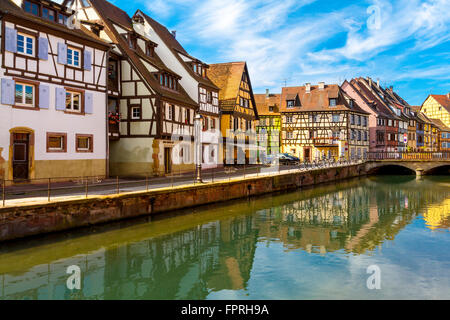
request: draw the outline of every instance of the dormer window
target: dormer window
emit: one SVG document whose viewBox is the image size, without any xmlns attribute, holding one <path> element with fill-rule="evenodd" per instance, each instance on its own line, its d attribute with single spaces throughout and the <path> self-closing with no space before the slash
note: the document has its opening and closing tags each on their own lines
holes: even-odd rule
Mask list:
<svg viewBox="0 0 450 320">
<path fill-rule="evenodd" d="M 90 4 L 88 0 L 82 0 L 81 2 L 83 7 L 90 7 Z"/>
<path fill-rule="evenodd" d="M 24 9 L 25 11 L 34 15 L 39 16 L 39 8 L 38 4 L 28 1 L 24 1 Z"/>
<path fill-rule="evenodd" d="M 150 57 L 152 57 L 154 54 L 154 47 L 151 43 L 147 43 L 146 46 L 146 55 Z"/>
<path fill-rule="evenodd" d="M 134 50 L 136 49 L 137 45 L 136 37 L 132 33 L 128 33 L 127 38 L 129 47 Z"/>
<path fill-rule="evenodd" d="M 177 79 L 171 75 L 165 74 L 160 74 L 159 77 L 160 82 L 159 80 L 161 86 L 174 90 L 177 90 Z"/>
<path fill-rule="evenodd" d="M 287 103 L 287 108 L 294 108 L 295 102 L 295 100 L 288 100 Z"/>
<path fill-rule="evenodd" d="M 336 107 L 337 102 L 335 98 L 331 98 L 330 100 L 329 98 L 329 106 L 332 107 Z M 353 107 L 352 102 L 352 100 L 350 100 L 350 107 Z"/>
<path fill-rule="evenodd" d="M 44 7 L 42 10 L 42 16 L 43 18 L 51 21 L 55 21 L 55 11 Z"/>
</svg>

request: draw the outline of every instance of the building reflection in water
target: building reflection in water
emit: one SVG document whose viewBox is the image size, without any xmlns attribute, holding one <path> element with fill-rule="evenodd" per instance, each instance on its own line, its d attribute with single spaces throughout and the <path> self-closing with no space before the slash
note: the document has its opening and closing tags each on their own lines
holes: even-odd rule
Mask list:
<svg viewBox="0 0 450 320">
<path fill-rule="evenodd" d="M 92 244 L 96 249 L 64 257 L 44 259 L 45 252 L 39 252 L 42 263 L 35 265 L 30 261 L 24 270 L 18 269 L 20 255 L 10 252 L 0 253 L 1 287 L 0 298 L 8 299 L 205 299 L 212 291 L 229 290 L 245 290 L 249 282 L 257 244 L 282 243 L 287 251 L 298 250 L 321 255 L 340 251 L 344 254 L 368 254 L 387 240 L 391 240 L 414 219 L 422 215 L 430 229 L 449 228 L 450 204 L 450 192 L 446 184 L 419 182 L 423 184 L 419 189 L 414 179 L 397 185 L 369 179 L 358 182 L 312 189 L 253 200 L 247 203 L 241 202 L 226 206 L 222 210 L 233 210 L 238 212 L 222 219 L 205 221 L 187 229 L 161 235 L 146 234 L 144 240 L 122 237 L 120 241 L 112 242 L 109 234 L 110 245 L 104 245 L 100 234 L 97 243 Z M 71 265 L 79 265 L 82 271 L 82 290 L 71 292 L 66 288 L 66 268 Z M 163 223 L 175 223 L 178 218 L 174 217 Z M 114 230 L 118 235 L 124 231 Z M 17 266 L 13 270 L 7 266 Z M 72 241 L 81 241 L 75 237 Z"/>
</svg>

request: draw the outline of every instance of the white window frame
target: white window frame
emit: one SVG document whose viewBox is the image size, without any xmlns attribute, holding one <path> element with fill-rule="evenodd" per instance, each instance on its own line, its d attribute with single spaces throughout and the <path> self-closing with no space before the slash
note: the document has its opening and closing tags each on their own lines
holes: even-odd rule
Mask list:
<svg viewBox="0 0 450 320">
<path fill-rule="evenodd" d="M 131 109 L 131 119 L 136 120 L 141 119 L 141 107 L 139 106 L 133 106 Z M 134 114 L 134 110 L 138 110 L 139 112 L 139 116 L 136 117 Z"/>
<path fill-rule="evenodd" d="M 67 107 L 67 99 L 66 102 L 66 111 L 80 113 L 82 112 L 82 108 L 83 96 L 81 92 L 71 91 L 67 90 L 66 93 L 66 98 L 69 93 L 71 96 L 70 108 Z M 79 109 L 77 110 L 74 109 L 74 97 L 75 95 L 79 95 Z"/>
<path fill-rule="evenodd" d="M 36 89 L 34 85 L 26 83 L 17 82 L 15 83 L 14 92 L 14 105 L 19 106 L 34 108 L 35 107 Z M 17 85 L 21 85 L 23 90 L 22 101 L 21 103 L 17 103 L 15 100 L 16 94 L 16 87 Z M 26 87 L 30 87 L 33 89 L 32 96 L 32 104 L 29 104 L 25 103 L 26 99 Z"/>
<path fill-rule="evenodd" d="M 67 65 L 76 68 L 81 68 L 81 64 L 82 50 L 78 48 L 72 47 L 67 47 Z M 78 63 L 78 65 L 75 65 L 74 52 L 78 52 L 79 56 Z M 72 63 L 69 63 L 69 51 L 71 51 L 72 57 Z"/>
<path fill-rule="evenodd" d="M 33 57 L 35 57 L 35 43 L 36 39 L 35 37 L 25 33 L 19 32 L 17 34 L 17 53 L 28 56 Z M 19 40 L 19 36 L 23 36 L 24 38 L 24 44 L 23 49 L 24 47 L 24 52 L 19 51 L 19 46 L 18 44 Z M 27 53 L 27 39 L 31 39 L 32 41 L 32 53 L 30 54 Z"/>
</svg>

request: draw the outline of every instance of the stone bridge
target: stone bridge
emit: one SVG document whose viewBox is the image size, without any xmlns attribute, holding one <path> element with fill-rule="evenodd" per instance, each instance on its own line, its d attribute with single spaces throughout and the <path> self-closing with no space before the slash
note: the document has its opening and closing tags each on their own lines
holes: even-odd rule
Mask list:
<svg viewBox="0 0 450 320">
<path fill-rule="evenodd" d="M 366 172 L 370 174 L 375 172 L 385 167 L 403 167 L 415 172 L 417 176 L 420 176 L 433 173 L 434 171 L 439 170 L 450 174 L 450 152 L 407 152 L 403 153 L 395 152 L 378 152 L 376 153 L 369 153 L 366 165 Z"/>
</svg>

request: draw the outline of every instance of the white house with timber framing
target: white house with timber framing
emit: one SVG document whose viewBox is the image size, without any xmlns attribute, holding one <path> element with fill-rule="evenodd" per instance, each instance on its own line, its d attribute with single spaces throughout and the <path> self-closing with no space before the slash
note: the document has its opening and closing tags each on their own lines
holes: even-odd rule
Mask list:
<svg viewBox="0 0 450 320">
<path fill-rule="evenodd" d="M 107 96 L 107 53 L 110 46 L 85 28 L 69 29 L 66 24 L 71 12 L 62 6 L 51 1 L 19 0 L 0 0 L 0 28 L 1 32 L 0 69 L 1 92 L 0 97 L 0 179 L 19 181 L 46 178 L 69 178 L 85 176 L 103 176 L 107 174 L 106 100 Z"/>
<path fill-rule="evenodd" d="M 113 45 L 108 62 L 108 106 L 110 114 L 120 114 L 120 123 L 110 117 L 110 175 L 159 175 L 194 170 L 193 153 L 194 115 L 198 105 L 188 94 L 180 83 L 182 76 L 169 67 L 161 58 L 158 51 L 159 45 L 146 35 L 136 31 L 135 25 L 140 22 L 132 20 L 124 11 L 105 0 L 66 0 L 65 4 L 77 9 L 79 19 L 83 25 L 95 32 L 104 40 Z"/>
</svg>

